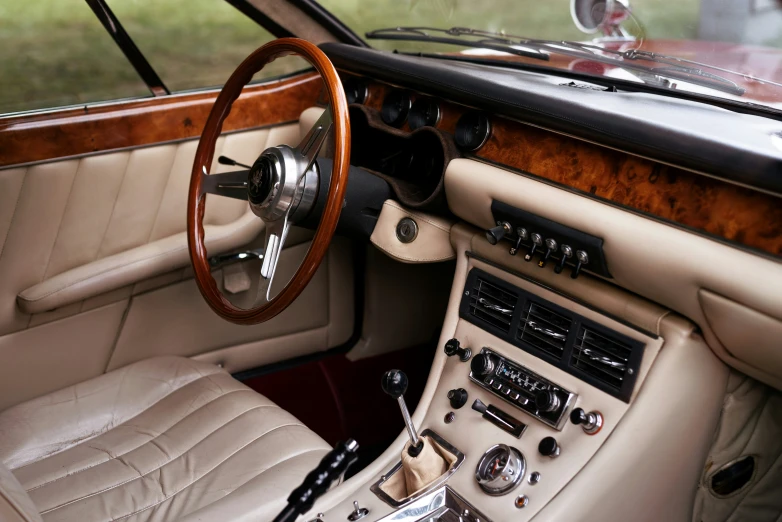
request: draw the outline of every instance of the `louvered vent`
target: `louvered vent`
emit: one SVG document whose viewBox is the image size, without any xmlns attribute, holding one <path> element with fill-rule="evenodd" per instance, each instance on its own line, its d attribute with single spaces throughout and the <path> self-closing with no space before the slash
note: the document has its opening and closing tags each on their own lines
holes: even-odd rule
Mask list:
<svg viewBox="0 0 782 522">
<path fill-rule="evenodd" d="M 470 293 L 469 313 L 476 318 L 481 320 L 505 332 L 509 332 L 513 314 L 517 300 L 517 296 L 479 277 L 475 281 L 474 285 Z"/>
<path fill-rule="evenodd" d="M 624 383 L 633 347 L 625 343 L 607 336 L 589 327 L 581 326 L 570 358 L 570 367 L 576 369 L 606 386 L 612 390 L 621 391 Z"/>
<path fill-rule="evenodd" d="M 572 319 L 528 299 L 521 314 L 517 337 L 517 339 L 553 356 L 558 360 L 562 358 L 572 323 Z"/>
</svg>

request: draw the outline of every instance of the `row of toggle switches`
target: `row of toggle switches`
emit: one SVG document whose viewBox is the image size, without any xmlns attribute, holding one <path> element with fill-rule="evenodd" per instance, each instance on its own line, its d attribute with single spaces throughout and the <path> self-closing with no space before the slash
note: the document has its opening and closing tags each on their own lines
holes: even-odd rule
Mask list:
<svg viewBox="0 0 782 522">
<path fill-rule="evenodd" d="M 542 235 L 536 232 L 529 233 L 525 227 L 517 227 L 516 232 L 516 239 L 509 251 L 510 255 L 515 256 L 521 248 L 523 242 L 529 241 L 531 243 L 523 259 L 529 263 L 539 251 L 544 254 L 538 261 L 538 267 L 545 267 L 552 255 L 559 251 L 561 258 L 553 270 L 558 274 L 562 272 L 567 261 L 575 256 L 575 265 L 571 273 L 571 278 L 577 278 L 582 268 L 589 263 L 589 255 L 583 250 L 578 250 L 574 252 L 572 246 L 565 244 L 559 245 L 555 239 L 549 238 L 544 239 Z M 496 245 L 500 240 L 512 234 L 513 229 L 509 222 L 502 222 L 486 232 L 486 238 L 492 245 Z"/>
</svg>

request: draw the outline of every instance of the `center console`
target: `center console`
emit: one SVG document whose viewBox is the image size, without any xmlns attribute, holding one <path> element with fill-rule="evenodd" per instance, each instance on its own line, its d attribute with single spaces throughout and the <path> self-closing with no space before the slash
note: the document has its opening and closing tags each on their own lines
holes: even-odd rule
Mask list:
<svg viewBox="0 0 782 522">
<path fill-rule="evenodd" d="M 507 245 L 491 245 L 482 231 L 460 223 L 450 231 L 457 255 L 457 269 L 441 340 L 424 395 L 411 419 L 416 429 L 436 438 L 438 451 L 455 456 L 445 475 L 401 501 L 383 493 L 383 487 L 399 471 L 401 451 L 409 445 L 406 432 L 373 464 L 322 498 L 305 520 L 463 521 L 590 520 L 686 520 L 704 456 L 687 448 L 708 447 L 724 387 L 725 371 L 689 322 L 656 305 L 593 277 L 562 278 L 553 264 L 542 268 L 534 263 L 508 262 Z"/>
</svg>

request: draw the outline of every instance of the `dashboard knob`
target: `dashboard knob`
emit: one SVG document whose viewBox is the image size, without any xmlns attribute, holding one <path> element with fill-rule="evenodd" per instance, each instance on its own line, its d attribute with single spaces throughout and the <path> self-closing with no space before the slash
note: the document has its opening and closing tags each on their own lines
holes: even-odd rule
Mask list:
<svg viewBox="0 0 782 522">
<path fill-rule="evenodd" d="M 479 378 L 483 378 L 491 373 L 494 369 L 495 363 L 492 357 L 487 354 L 481 353 L 474 356 L 471 362 L 471 370 L 474 375 Z"/>
<path fill-rule="evenodd" d="M 560 405 L 560 399 L 552 390 L 543 390 L 536 395 L 535 402 L 537 409 L 544 412 L 552 412 L 557 410 Z"/>
<path fill-rule="evenodd" d="M 521 246 L 522 241 L 526 241 L 528 238 L 528 233 L 526 229 L 522 227 L 518 227 L 516 231 L 517 235 L 517 238 L 513 247 L 509 251 L 509 255 L 515 256 L 518 252 Z"/>
<path fill-rule="evenodd" d="M 490 244 L 495 245 L 502 239 L 507 235 L 511 233 L 512 229 L 511 225 L 507 222 L 503 222 L 490 229 L 486 233 L 486 239 Z"/>
<path fill-rule="evenodd" d="M 557 458 L 560 454 L 560 448 L 555 438 L 550 436 L 542 439 L 539 444 L 538 449 L 539 453 L 544 456 L 552 458 Z"/>
<path fill-rule="evenodd" d="M 464 348 L 460 347 L 460 343 L 457 339 L 453 338 L 446 342 L 444 349 L 445 354 L 449 357 L 456 355 L 463 362 L 469 360 L 472 354 L 470 348 Z"/>
<path fill-rule="evenodd" d="M 603 418 L 601 413 L 596 411 L 594 412 L 586 412 L 581 408 L 575 408 L 570 415 L 570 422 L 576 425 L 581 425 L 582 429 L 588 434 L 593 435 L 601 430 L 603 422 Z"/>
<path fill-rule="evenodd" d="M 455 409 L 459 409 L 465 405 L 468 399 L 468 395 L 467 391 L 463 388 L 459 388 L 450 390 L 447 394 L 447 398 L 449 399 L 451 407 Z"/>
</svg>

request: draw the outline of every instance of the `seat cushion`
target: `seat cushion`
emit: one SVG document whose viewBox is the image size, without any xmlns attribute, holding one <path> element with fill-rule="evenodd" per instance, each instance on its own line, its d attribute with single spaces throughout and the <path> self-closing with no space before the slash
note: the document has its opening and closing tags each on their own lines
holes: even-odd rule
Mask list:
<svg viewBox="0 0 782 522">
<path fill-rule="evenodd" d="M 235 515 L 237 509 L 229 509 L 232 494 L 239 491 L 240 503 L 256 520 L 271 519 L 285 504 L 286 498 L 331 447 L 294 417 L 215 366 L 178 357 L 162 357 L 143 361 L 0 412 L 0 459 L 28 493 L 44 521 L 173 520 L 196 512 L 218 501 Z M 249 494 L 253 502 L 245 502 Z"/>
</svg>

